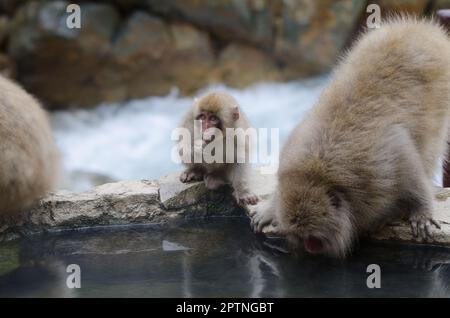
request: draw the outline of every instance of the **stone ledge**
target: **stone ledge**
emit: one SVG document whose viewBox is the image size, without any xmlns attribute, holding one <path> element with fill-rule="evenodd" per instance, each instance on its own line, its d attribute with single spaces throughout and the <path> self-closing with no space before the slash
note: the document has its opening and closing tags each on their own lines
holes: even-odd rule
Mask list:
<svg viewBox="0 0 450 318">
<path fill-rule="evenodd" d="M 208 191 L 202 182 L 183 184 L 178 180 L 179 173 L 174 173 L 155 181 L 127 181 L 105 184 L 82 193 L 71 192 L 63 190 L 52 194 L 41 200 L 37 206 L 24 215 L 21 220 L 10 223 L 0 228 L 0 240 L 8 240 L 23 236 L 46 232 L 104 226 L 167 223 L 184 218 L 236 216 L 245 217 L 246 213 L 245 209 L 237 205 L 231 195 L 233 189 L 226 187 L 217 191 Z M 436 232 L 434 239 L 430 244 L 445 246 L 450 246 L 450 188 L 436 188 L 434 210 L 434 217 L 441 223 L 441 230 Z M 414 242 L 408 222 L 398 221 L 388 225 L 372 238 L 376 240 L 384 240 Z M 255 172 L 250 176 L 250 182 L 254 191 L 265 201 L 275 187 L 274 177 L 261 175 Z"/>
</svg>

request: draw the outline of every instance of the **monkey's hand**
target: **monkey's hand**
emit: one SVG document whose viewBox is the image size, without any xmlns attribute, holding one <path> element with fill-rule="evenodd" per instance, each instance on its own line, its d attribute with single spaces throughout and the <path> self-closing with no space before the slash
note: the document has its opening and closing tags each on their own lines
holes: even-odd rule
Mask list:
<svg viewBox="0 0 450 318">
<path fill-rule="evenodd" d="M 434 219 L 429 215 L 425 213 L 418 212 L 411 215 L 409 219 L 411 226 L 413 236 L 421 240 L 426 241 L 432 238 L 432 225 L 439 229 L 441 228 L 439 222 Z"/>
<path fill-rule="evenodd" d="M 180 180 L 182 183 L 186 183 L 192 181 L 201 181 L 203 178 L 203 174 L 195 170 L 187 168 L 184 172 L 182 172 L 180 176 Z"/>
<path fill-rule="evenodd" d="M 279 223 L 276 217 L 275 211 L 267 207 L 267 203 L 265 204 L 263 203 L 256 206 L 251 207 L 249 210 L 249 215 L 251 219 L 251 227 L 255 233 L 262 233 L 265 227 L 272 226 L 276 232 L 280 232 L 279 229 Z"/>
<path fill-rule="evenodd" d="M 236 191 L 235 196 L 239 204 L 252 205 L 256 205 L 259 201 L 259 197 L 255 194 L 254 193 L 247 190 L 243 190 L 245 191 Z"/>
</svg>

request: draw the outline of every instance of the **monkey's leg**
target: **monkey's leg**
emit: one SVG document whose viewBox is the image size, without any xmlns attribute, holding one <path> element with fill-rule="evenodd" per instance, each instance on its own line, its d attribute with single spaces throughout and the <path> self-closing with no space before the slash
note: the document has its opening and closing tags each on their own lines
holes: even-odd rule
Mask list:
<svg viewBox="0 0 450 318">
<path fill-rule="evenodd" d="M 193 166 L 195 167 L 190 167 L 185 170 L 185 171 L 181 173 L 180 177 L 180 181 L 184 183 L 190 182 L 193 181 L 199 181 L 203 180 L 204 176 L 204 174 L 203 170 L 199 169 L 200 168 Z"/>
<path fill-rule="evenodd" d="M 281 232 L 279 225 L 280 225 L 278 220 L 277 215 L 276 193 L 274 193 L 268 202 L 264 202 L 251 208 L 250 207 L 249 215 L 251 219 L 251 226 L 254 232 L 261 233 L 265 227 L 271 225 L 275 228 L 277 232 Z"/>
<path fill-rule="evenodd" d="M 259 200 L 258 196 L 251 191 L 250 190 L 247 182 L 249 166 L 246 164 L 236 164 L 233 172 L 232 181 L 232 185 L 234 189 L 234 195 L 236 199 L 240 204 L 253 205 L 257 204 Z"/>
</svg>

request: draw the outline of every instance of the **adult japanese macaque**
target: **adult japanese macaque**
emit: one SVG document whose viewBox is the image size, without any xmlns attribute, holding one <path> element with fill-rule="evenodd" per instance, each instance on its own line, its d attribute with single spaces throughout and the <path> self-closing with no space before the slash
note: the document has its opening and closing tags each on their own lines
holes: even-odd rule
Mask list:
<svg viewBox="0 0 450 318">
<path fill-rule="evenodd" d="M 60 168 L 59 153 L 55 144 L 47 115 L 36 100 L 16 84 L 0 75 L 0 224 L 18 216 L 24 211 L 32 206 L 40 198 L 55 188 L 58 179 Z"/>
<path fill-rule="evenodd" d="M 254 229 L 258 232 L 271 223 L 296 246 L 303 246 L 307 252 L 344 257 L 350 252 L 359 238 L 394 218 L 402 216 L 409 218 L 413 235 L 422 240 L 432 240 L 434 227 L 440 228 L 440 223 L 432 218 L 432 182 L 440 159 L 446 153 L 449 136 L 450 96 L 450 41 L 445 31 L 433 21 L 399 18 L 388 21 L 379 28 L 365 33 L 356 43 L 334 72 L 331 82 L 313 109 L 291 134 L 280 155 L 277 190 L 271 201 L 251 212 Z"/>
<path fill-rule="evenodd" d="M 253 205 L 258 202 L 258 197 L 248 188 L 248 181 L 250 153 L 252 138 L 244 132 L 251 127 L 248 120 L 233 97 L 225 92 L 213 92 L 195 101 L 182 120 L 181 127 L 186 128 L 190 134 L 190 139 L 179 141 L 179 148 L 183 150 L 182 161 L 188 167 L 180 176 L 181 183 L 204 180 L 207 189 L 215 190 L 225 184 L 231 184 L 234 190 L 234 195 L 239 203 Z M 196 127 L 199 129 L 197 134 Z"/>
</svg>

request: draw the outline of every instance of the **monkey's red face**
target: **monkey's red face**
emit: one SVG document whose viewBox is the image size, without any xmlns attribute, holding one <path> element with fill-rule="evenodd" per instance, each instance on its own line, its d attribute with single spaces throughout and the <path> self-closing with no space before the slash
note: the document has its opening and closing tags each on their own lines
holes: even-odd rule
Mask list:
<svg viewBox="0 0 450 318">
<path fill-rule="evenodd" d="M 302 181 L 300 186 L 289 183 L 291 190 L 282 194 L 283 210 L 282 214 L 283 218 L 284 230 L 289 241 L 295 246 L 302 246 L 308 252 L 314 254 L 325 254 L 335 256 L 345 256 L 351 247 L 353 236 L 353 232 L 350 209 L 349 205 L 340 193 L 327 191 L 326 189 L 316 185 L 312 186 L 306 181 Z M 291 188 L 295 188 L 294 192 Z"/>
<path fill-rule="evenodd" d="M 195 119 L 197 120 L 201 120 L 202 122 L 202 133 L 204 133 L 207 129 L 212 128 L 222 129 L 221 128 L 221 121 L 219 117 L 214 113 L 204 111 L 197 115 Z"/>
</svg>

